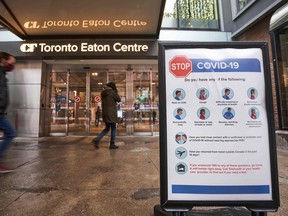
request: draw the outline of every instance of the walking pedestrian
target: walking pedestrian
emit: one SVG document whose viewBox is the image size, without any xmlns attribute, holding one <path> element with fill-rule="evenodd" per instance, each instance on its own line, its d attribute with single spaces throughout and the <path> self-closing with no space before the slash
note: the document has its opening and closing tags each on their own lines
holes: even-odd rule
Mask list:
<svg viewBox="0 0 288 216">
<path fill-rule="evenodd" d="M 96 149 L 97 148 L 98 150 L 100 140 L 107 134 L 111 127 L 110 149 L 117 149 L 118 147 L 115 143 L 116 133 L 117 113 L 117 102 L 121 101 L 120 95 L 119 97 L 118 92 L 115 83 L 111 82 L 109 82 L 108 84 L 107 82 L 105 89 L 101 92 L 102 108 L 102 117 L 104 124 L 105 122 L 105 127 L 103 131 L 92 141 Z"/>
<path fill-rule="evenodd" d="M 6 116 L 6 112 L 9 102 L 8 87 L 7 82 L 6 73 L 13 70 L 15 62 L 16 62 L 15 57 L 9 54 L 4 52 L 0 52 L 0 129 L 3 133 L 3 139 L 0 145 L 0 173 L 6 173 L 11 172 L 14 170 L 10 168 L 9 168 L 4 164 L 3 157 L 6 150 L 7 150 L 16 134 L 15 130 L 10 122 Z"/>
</svg>

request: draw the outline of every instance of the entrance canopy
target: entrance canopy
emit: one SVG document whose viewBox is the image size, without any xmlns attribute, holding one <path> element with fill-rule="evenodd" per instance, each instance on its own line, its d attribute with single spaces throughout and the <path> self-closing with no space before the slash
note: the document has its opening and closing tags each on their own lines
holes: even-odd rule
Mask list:
<svg viewBox="0 0 288 216">
<path fill-rule="evenodd" d="M 43 1 L 35 0 L 0 0 L 0 24 L 12 32 L 19 37 L 25 40 L 40 39 L 56 39 L 79 38 L 120 38 L 158 38 L 165 4 L 165 0 L 73 0 L 47 0 Z"/>
</svg>

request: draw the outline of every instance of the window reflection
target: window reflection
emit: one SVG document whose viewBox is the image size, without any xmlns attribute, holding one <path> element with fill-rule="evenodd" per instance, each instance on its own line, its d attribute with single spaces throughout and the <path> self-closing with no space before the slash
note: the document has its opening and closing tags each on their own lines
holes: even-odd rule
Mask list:
<svg viewBox="0 0 288 216">
<path fill-rule="evenodd" d="M 288 115 L 287 117 L 288 111 L 288 30 L 283 30 L 285 31 L 280 32 L 278 37 L 279 43 L 280 54 L 281 58 L 278 58 L 279 62 L 278 61 L 279 69 L 279 80 L 281 84 L 280 84 L 281 110 L 281 115 L 283 128 L 288 128 Z"/>
<path fill-rule="evenodd" d="M 168 28 L 189 29 L 212 29 L 219 30 L 218 6 L 216 0 L 167 0 L 164 12 L 163 20 L 162 24 L 162 28 Z"/>
<path fill-rule="evenodd" d="M 249 3 L 253 0 L 237 0 L 237 6 L 238 12 L 244 8 L 247 7 L 245 6 L 249 4 L 247 3 Z"/>
<path fill-rule="evenodd" d="M 177 20 L 178 15 L 177 14 L 177 0 L 166 0 L 166 4 L 165 6 L 163 18 L 162 25 L 163 28 L 176 28 L 178 27 Z"/>
</svg>

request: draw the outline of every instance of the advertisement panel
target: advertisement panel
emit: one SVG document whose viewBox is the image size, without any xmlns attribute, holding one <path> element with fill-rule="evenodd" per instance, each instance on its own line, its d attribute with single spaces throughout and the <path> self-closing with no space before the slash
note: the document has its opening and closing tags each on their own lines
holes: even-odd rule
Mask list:
<svg viewBox="0 0 288 216">
<path fill-rule="evenodd" d="M 159 66 L 160 82 L 160 110 L 163 111 L 160 117 L 162 128 L 160 135 L 161 159 L 161 203 L 164 208 L 174 208 L 179 206 L 188 208 L 197 205 L 206 205 L 210 202 L 220 205 L 244 205 L 250 208 L 261 206 L 267 208 L 278 208 L 278 198 L 277 169 L 272 107 L 270 75 L 265 43 L 257 43 L 193 44 L 182 45 L 161 43 L 160 48 L 160 62 Z"/>
</svg>

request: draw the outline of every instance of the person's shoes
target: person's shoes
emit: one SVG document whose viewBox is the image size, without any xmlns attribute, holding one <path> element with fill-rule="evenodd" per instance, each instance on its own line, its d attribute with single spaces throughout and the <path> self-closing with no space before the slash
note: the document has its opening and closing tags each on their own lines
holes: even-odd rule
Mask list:
<svg viewBox="0 0 288 216">
<path fill-rule="evenodd" d="M 114 144 L 112 145 L 110 145 L 109 149 L 116 149 L 120 147 Z"/>
<path fill-rule="evenodd" d="M 1 163 L 0 166 L 0 173 L 7 173 L 14 172 L 14 169 L 9 168 L 4 165 Z"/>
<path fill-rule="evenodd" d="M 99 140 L 98 142 L 95 138 L 93 141 L 92 139 L 92 142 L 95 148 L 98 149 L 99 149 Z"/>
</svg>

